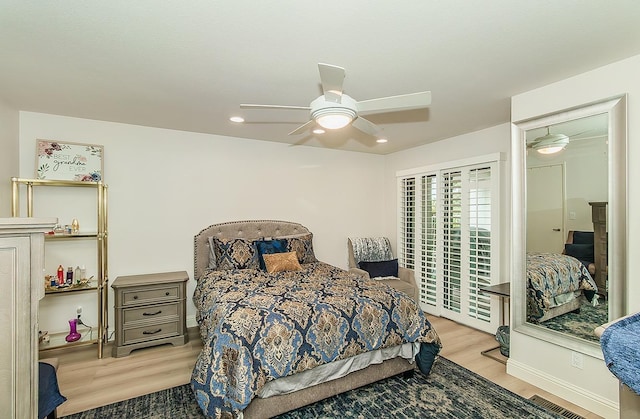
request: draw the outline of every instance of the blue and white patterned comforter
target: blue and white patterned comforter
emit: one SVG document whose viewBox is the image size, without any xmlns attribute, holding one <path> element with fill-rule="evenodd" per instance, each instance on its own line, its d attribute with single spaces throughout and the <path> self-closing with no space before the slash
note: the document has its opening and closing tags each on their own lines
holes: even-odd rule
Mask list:
<svg viewBox="0 0 640 419">
<path fill-rule="evenodd" d="M 550 253 L 528 253 L 526 260 L 527 284 L 527 315 L 529 320 L 534 321 L 542 317 L 545 311 L 554 306 L 555 297 L 579 290 L 597 292 L 597 286 L 586 268 L 579 260 L 567 255 Z"/>
<path fill-rule="evenodd" d="M 432 345 L 436 354 L 440 347 L 439 337 L 415 302 L 408 296 L 377 281 L 366 280 L 333 266 L 321 262 L 302 264 L 302 271 L 271 274 L 254 269 L 219 271 L 208 270 L 199 280 L 193 297 L 197 310 L 197 317 L 204 346 L 193 371 L 191 383 L 202 411 L 209 417 L 234 417 L 245 408 L 266 382 L 375 349 L 416 341 Z"/>
</svg>

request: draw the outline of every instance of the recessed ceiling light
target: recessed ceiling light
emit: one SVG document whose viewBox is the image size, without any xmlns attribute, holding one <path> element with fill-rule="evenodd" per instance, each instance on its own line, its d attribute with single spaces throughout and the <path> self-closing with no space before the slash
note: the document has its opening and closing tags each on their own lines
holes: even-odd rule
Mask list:
<svg viewBox="0 0 640 419">
<path fill-rule="evenodd" d="M 325 132 L 325 130 L 320 128 L 317 128 L 312 131 L 315 134 L 324 134 Z"/>
<path fill-rule="evenodd" d="M 244 118 L 243 118 L 239 116 L 234 116 L 229 118 L 230 120 L 231 121 L 237 123 L 241 123 L 245 121 Z"/>
<path fill-rule="evenodd" d="M 388 141 L 388 140 L 384 138 L 380 138 L 376 140 L 376 142 L 381 144 L 383 143 L 387 143 Z"/>
</svg>

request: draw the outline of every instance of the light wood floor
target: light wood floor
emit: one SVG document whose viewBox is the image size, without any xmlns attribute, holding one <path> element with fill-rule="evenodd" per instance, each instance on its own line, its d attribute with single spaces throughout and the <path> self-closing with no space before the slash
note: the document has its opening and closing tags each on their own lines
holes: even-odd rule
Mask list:
<svg viewBox="0 0 640 419">
<path fill-rule="evenodd" d="M 69 399 L 58 408 L 58 416 L 63 416 L 160 390 L 188 383 L 197 356 L 202 346 L 198 337 L 192 329 L 192 335 L 189 343 L 181 347 L 167 345 L 133 351 L 129 356 L 118 358 L 110 358 L 111 348 L 107 346 L 104 359 L 97 359 L 95 347 L 78 348 L 72 351 L 43 353 L 42 357 L 57 356 L 60 362 L 58 377 L 61 393 Z M 492 335 L 463 326 L 449 320 L 430 316 L 430 320 L 443 341 L 442 356 L 526 398 L 536 394 L 578 414 L 590 419 L 600 417 L 592 413 L 506 374 L 506 365 L 479 354 L 483 350 L 496 346 L 497 343 Z"/>
</svg>

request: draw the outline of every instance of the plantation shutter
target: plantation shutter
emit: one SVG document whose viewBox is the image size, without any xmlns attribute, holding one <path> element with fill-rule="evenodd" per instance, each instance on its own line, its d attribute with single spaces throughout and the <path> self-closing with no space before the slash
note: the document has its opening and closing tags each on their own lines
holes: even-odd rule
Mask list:
<svg viewBox="0 0 640 419">
<path fill-rule="evenodd" d="M 420 271 L 420 299 L 425 303 L 432 306 L 437 305 L 437 214 L 438 216 L 437 204 L 438 192 L 436 175 L 426 175 L 421 177 L 421 183 L 422 187 L 421 194 L 422 206 L 421 217 L 421 229 L 420 264 L 419 263 Z"/>
<path fill-rule="evenodd" d="M 469 170 L 469 210 L 468 214 L 469 242 L 469 316 L 488 322 L 491 316 L 490 306 L 491 298 L 478 292 L 478 287 L 491 284 L 491 243 L 492 223 L 491 198 L 492 186 L 491 171 L 489 167 Z"/>
<path fill-rule="evenodd" d="M 406 267 L 410 263 L 413 268 L 420 291 L 420 301 L 427 312 L 444 316 L 482 330 L 493 333 L 498 324 L 500 307 L 496 307 L 495 314 L 491 309 L 492 298 L 479 292 L 480 286 L 498 283 L 498 256 L 499 222 L 499 165 L 497 160 L 470 164 L 457 167 L 441 167 L 434 170 L 427 168 L 414 170 L 411 176 L 399 176 L 400 197 L 398 241 L 401 254 Z"/>
<path fill-rule="evenodd" d="M 416 221 L 415 217 L 416 205 L 416 178 L 402 179 L 400 197 L 400 235 L 398 257 L 400 265 L 410 269 L 415 269 L 415 225 Z"/>
<path fill-rule="evenodd" d="M 461 253 L 461 222 L 462 208 L 461 171 L 454 172 L 446 172 L 442 174 L 442 185 L 443 239 L 442 243 L 443 265 L 443 308 L 457 313 L 461 313 L 461 280 L 462 276 L 461 267 L 462 262 Z"/>
</svg>

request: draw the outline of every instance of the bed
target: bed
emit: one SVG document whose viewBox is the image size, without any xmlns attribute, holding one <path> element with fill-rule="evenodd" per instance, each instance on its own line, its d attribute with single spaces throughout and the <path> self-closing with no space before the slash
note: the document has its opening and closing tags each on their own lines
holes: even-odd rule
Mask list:
<svg viewBox="0 0 640 419">
<path fill-rule="evenodd" d="M 586 266 L 579 260 L 569 255 L 550 253 L 528 253 L 526 258 L 527 286 L 527 320 L 536 323 L 540 323 L 563 314 L 579 309 L 581 302 L 580 296 L 584 295 L 587 300 L 597 304 L 597 300 L 593 300 L 597 291 L 597 287 Z"/>
<path fill-rule="evenodd" d="M 413 371 L 416 365 L 427 374 L 441 346 L 437 334 L 411 297 L 377 281 L 368 280 L 314 259 L 311 231 L 299 224 L 285 221 L 259 220 L 215 224 L 202 230 L 194 239 L 195 277 L 198 282 L 194 296 L 203 347 L 193 371 L 191 385 L 203 412 L 210 417 L 234 417 L 255 418 L 270 417 L 390 376 Z M 249 242 L 259 246 L 283 244 L 287 247 L 274 255 L 262 248 L 263 262 L 270 273 L 255 265 L 255 258 L 247 248 Z M 225 247 L 234 242 L 232 253 L 240 264 L 229 269 Z M 293 264 L 292 257 L 298 261 L 299 269 L 273 270 L 274 266 Z"/>
</svg>

